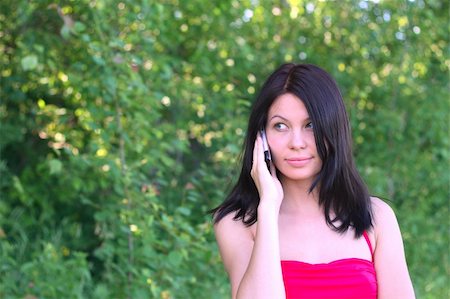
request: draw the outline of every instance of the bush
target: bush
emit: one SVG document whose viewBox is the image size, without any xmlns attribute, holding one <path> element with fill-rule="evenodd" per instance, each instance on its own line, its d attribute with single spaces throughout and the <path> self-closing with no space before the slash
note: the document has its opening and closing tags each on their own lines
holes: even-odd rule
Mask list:
<svg viewBox="0 0 450 299">
<path fill-rule="evenodd" d="M 379 2 L 375 1 L 311 2 L 288 0 L 275 5 L 266 1 L 164 1 L 62 1 L 1 1 L 0 8 L 1 35 L 0 144 L 0 246 L 1 250 L 0 296 L 8 298 L 226 298 L 230 289 L 215 244 L 209 210 L 221 202 L 238 172 L 237 161 L 250 105 L 263 79 L 277 65 L 286 61 L 304 61 L 321 65 L 335 77 L 342 89 L 351 118 L 358 164 L 373 193 L 389 199 L 396 210 L 403 233 L 410 270 L 418 298 L 445 297 L 448 293 L 448 161 L 448 61 L 446 57 L 448 4 L 441 1 Z"/>
</svg>

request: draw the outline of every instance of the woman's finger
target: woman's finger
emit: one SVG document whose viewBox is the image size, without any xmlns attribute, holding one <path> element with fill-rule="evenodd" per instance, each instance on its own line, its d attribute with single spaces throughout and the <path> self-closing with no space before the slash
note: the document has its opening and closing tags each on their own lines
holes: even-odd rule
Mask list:
<svg viewBox="0 0 450 299">
<path fill-rule="evenodd" d="M 272 177 L 277 178 L 276 168 L 272 160 L 270 162 L 270 172 L 272 176 Z"/>
<path fill-rule="evenodd" d="M 258 160 L 258 153 L 259 149 L 258 142 L 258 138 L 260 136 L 257 136 L 257 138 L 256 138 L 253 150 L 253 161 L 252 168 L 256 170 L 257 168 L 256 169 L 258 162 L 257 164 Z"/>
</svg>

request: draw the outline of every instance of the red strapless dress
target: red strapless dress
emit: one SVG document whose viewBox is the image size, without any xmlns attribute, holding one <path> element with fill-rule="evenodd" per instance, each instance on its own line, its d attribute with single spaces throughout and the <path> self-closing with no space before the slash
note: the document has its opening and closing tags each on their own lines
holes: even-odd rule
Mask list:
<svg viewBox="0 0 450 299">
<path fill-rule="evenodd" d="M 372 261 L 357 258 L 348 258 L 322 264 L 312 264 L 296 261 L 281 261 L 282 271 L 286 294 L 286 299 L 321 298 L 319 299 L 331 298 L 336 299 L 340 298 L 345 299 L 356 298 L 361 299 L 370 298 L 377 299 L 377 283 L 374 265 Z M 363 233 L 365 238 L 372 253 L 372 260 L 373 260 L 373 250 L 369 239 L 367 233 Z"/>
</svg>

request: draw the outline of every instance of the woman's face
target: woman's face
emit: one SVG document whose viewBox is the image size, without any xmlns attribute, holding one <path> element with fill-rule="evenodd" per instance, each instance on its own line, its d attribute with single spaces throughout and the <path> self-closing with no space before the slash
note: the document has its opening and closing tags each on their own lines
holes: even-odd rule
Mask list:
<svg viewBox="0 0 450 299">
<path fill-rule="evenodd" d="M 321 170 L 322 162 L 317 152 L 313 128 L 312 124 L 305 106 L 299 98 L 291 93 L 280 95 L 273 103 L 268 112 L 268 120 L 266 126 L 267 137 L 273 160 L 276 167 L 284 178 L 299 181 L 312 181 Z"/>
</svg>

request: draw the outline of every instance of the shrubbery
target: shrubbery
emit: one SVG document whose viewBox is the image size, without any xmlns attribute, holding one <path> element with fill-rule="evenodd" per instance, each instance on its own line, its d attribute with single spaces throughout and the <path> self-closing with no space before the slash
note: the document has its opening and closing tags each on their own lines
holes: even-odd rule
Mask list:
<svg viewBox="0 0 450 299">
<path fill-rule="evenodd" d="M 419 298 L 444 298 L 448 293 L 448 235 L 449 161 L 448 110 L 448 4 L 443 1 L 374 1 L 310 2 L 290 0 L 273 5 L 266 1 L 87 1 L 41 1 L 7 0 L 0 3 L 1 95 L 0 182 L 0 298 L 228 298 L 229 287 L 214 240 L 209 210 L 221 201 L 238 171 L 237 162 L 250 104 L 265 76 L 284 61 L 304 61 L 320 65 L 332 73 L 342 88 L 352 122 L 356 157 L 361 171 L 374 194 L 387 198 L 396 210 L 403 233 L 411 275 Z"/>
</svg>

